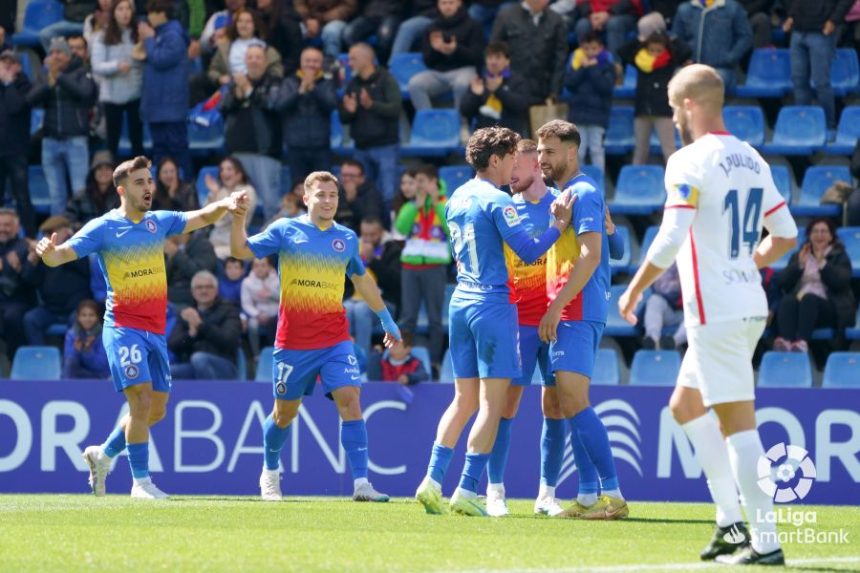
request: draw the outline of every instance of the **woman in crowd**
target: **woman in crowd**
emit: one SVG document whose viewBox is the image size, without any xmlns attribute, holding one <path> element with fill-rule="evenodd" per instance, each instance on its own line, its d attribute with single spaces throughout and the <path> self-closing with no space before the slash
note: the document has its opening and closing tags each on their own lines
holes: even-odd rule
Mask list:
<svg viewBox="0 0 860 573">
<path fill-rule="evenodd" d="M 247 175 L 240 162 L 233 157 L 227 157 L 220 162 L 219 169 L 219 181 L 207 174 L 205 181 L 209 194 L 207 204 L 218 201 L 228 196 L 235 191 L 243 190 L 247 192 L 249 200 L 248 215 L 245 219 L 247 225 L 251 220 L 257 201 L 255 191 L 249 180 Z M 232 215 L 228 213 L 213 225 L 209 238 L 219 259 L 224 260 L 230 255 L 230 229 L 232 222 Z"/>
<path fill-rule="evenodd" d="M 101 311 L 99 304 L 92 300 L 87 299 L 80 302 L 77 308 L 76 319 L 74 326 L 68 330 L 65 337 L 62 378 L 67 379 L 104 379 L 110 376 L 110 371 L 105 350 L 102 341 L 102 325 L 100 317 Z"/>
<path fill-rule="evenodd" d="M 160 160 L 157 166 L 156 177 L 156 192 L 153 202 L 152 210 L 163 210 L 188 211 L 199 209 L 199 202 L 195 186 L 191 183 L 182 180 L 177 163 L 171 157 L 165 157 Z"/>
<path fill-rule="evenodd" d="M 67 213 L 76 225 L 81 225 L 119 206 L 120 200 L 113 182 L 113 171 L 115 167 L 114 161 L 110 152 L 103 150 L 94 154 L 91 164 L 91 169 L 86 178 L 86 186 L 84 192 L 73 196 L 67 204 Z"/>
<path fill-rule="evenodd" d="M 267 45 L 260 37 L 261 30 L 256 15 L 248 9 L 240 9 L 235 12 L 225 40 L 218 42 L 217 50 L 210 64 L 208 71 L 209 80 L 220 87 L 229 84 L 233 79 L 234 74 L 246 74 L 245 55 L 248 47 L 252 45 Z M 283 67 L 280 54 L 273 47 L 267 46 L 266 51 L 269 72 L 276 77 L 283 77 Z"/>
</svg>

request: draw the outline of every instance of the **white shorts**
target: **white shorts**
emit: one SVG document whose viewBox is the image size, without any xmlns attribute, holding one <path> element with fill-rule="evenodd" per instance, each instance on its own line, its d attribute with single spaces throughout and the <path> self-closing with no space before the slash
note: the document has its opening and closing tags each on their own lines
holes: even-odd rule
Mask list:
<svg viewBox="0 0 860 573">
<path fill-rule="evenodd" d="M 766 322 L 766 317 L 756 317 L 689 327 L 688 332 L 689 347 L 683 359 L 677 383 L 681 386 L 700 390 L 705 407 L 723 403 L 754 400 L 754 375 L 752 360 L 756 346 L 764 330 Z"/>
</svg>

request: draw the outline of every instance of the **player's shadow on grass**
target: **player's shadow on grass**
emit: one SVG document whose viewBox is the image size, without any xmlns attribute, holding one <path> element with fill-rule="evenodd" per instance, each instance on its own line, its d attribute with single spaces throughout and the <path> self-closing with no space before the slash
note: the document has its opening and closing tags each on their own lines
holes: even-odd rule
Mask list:
<svg viewBox="0 0 860 573">
<path fill-rule="evenodd" d="M 813 571 L 821 573 L 844 573 L 851 570 L 843 568 L 841 569 L 824 566 L 818 566 L 800 565 L 792 566 L 789 558 L 788 564 L 783 567 L 782 570 L 789 571 Z"/>
<path fill-rule="evenodd" d="M 193 495 L 181 497 L 171 497 L 170 503 L 194 502 L 203 501 L 216 501 L 222 503 L 242 503 L 255 502 L 268 504 L 285 503 L 299 503 L 303 500 L 297 499 L 293 499 L 286 497 L 282 500 L 278 502 L 272 502 L 266 501 L 258 496 L 236 497 L 238 496 L 200 496 Z"/>
<path fill-rule="evenodd" d="M 627 517 L 620 521 L 643 523 L 653 523 L 676 524 L 707 524 L 714 525 L 714 519 L 683 519 L 661 518 L 630 517 L 629 517 Z"/>
</svg>

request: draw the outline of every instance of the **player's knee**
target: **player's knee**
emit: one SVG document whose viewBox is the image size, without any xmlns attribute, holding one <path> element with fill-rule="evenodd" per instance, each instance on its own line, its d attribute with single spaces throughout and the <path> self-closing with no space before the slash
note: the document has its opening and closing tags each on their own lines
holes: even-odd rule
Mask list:
<svg viewBox="0 0 860 573">
<path fill-rule="evenodd" d="M 166 417 L 166 407 L 159 407 L 157 408 L 150 408 L 149 421 L 150 426 L 154 425 Z"/>
<path fill-rule="evenodd" d="M 559 394 L 559 406 L 561 417 L 566 418 L 570 418 L 575 416 L 584 410 L 589 407 L 590 403 L 587 395 L 582 395 L 575 392 L 567 392 Z"/>
<path fill-rule="evenodd" d="M 704 413 L 704 411 L 694 406 L 682 393 L 674 392 L 671 397 L 669 403 L 669 408 L 675 421 L 680 424 L 684 424 L 691 421 Z"/>
<path fill-rule="evenodd" d="M 281 428 L 286 428 L 293 420 L 297 414 L 297 408 L 294 408 L 289 405 L 285 405 L 276 407 L 272 414 L 275 425 Z"/>
<path fill-rule="evenodd" d="M 133 418 L 147 420 L 149 419 L 152 406 L 152 398 L 151 393 L 145 392 L 140 392 L 133 400 L 129 400 L 129 415 Z"/>
<path fill-rule="evenodd" d="M 557 399 L 553 398 L 547 398 L 545 395 L 542 405 L 542 412 L 545 417 L 551 419 L 562 419 L 563 417 L 560 405 Z"/>
<path fill-rule="evenodd" d="M 459 414 L 466 417 L 470 417 L 478 410 L 478 400 L 476 395 L 457 394 L 454 400 L 454 404 Z"/>
</svg>

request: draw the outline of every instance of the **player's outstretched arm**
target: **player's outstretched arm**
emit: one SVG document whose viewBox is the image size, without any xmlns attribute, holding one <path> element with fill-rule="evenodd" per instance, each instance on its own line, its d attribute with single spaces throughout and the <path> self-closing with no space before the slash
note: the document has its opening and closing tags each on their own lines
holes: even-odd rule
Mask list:
<svg viewBox="0 0 860 573">
<path fill-rule="evenodd" d="M 505 216 L 495 218 L 495 223 L 504 240 L 523 262 L 530 264 L 544 254 L 557 240 L 570 223 L 572 215 L 573 206 L 577 199 L 576 195 L 565 193 L 552 203 L 552 214 L 556 221 L 538 238 L 533 238 L 519 223 L 518 219 L 512 219 L 513 223 Z M 513 209 L 512 205 L 505 207 L 505 211 Z"/>
<path fill-rule="evenodd" d="M 387 349 L 402 339 L 399 328 L 385 305 L 375 281 L 367 272 L 361 275 L 356 274 L 352 275 L 351 279 L 356 290 L 368 305 L 378 316 L 385 332 L 384 343 Z"/>
<path fill-rule="evenodd" d="M 231 226 L 230 240 L 231 256 L 243 260 L 256 258 L 254 254 L 248 246 L 247 241 L 248 240 L 245 221 L 247 206 L 242 210 L 235 212 L 233 218 Z"/>
<path fill-rule="evenodd" d="M 44 237 L 36 244 L 36 253 L 48 267 L 55 267 L 76 260 L 78 256 L 68 243 L 57 245 L 57 233 L 52 233 L 51 237 Z"/>
<path fill-rule="evenodd" d="M 247 191 L 235 191 L 228 197 L 209 204 L 199 210 L 193 211 L 187 213 L 187 222 L 183 232 L 190 233 L 206 226 L 211 225 L 220 219 L 228 212 L 235 213 L 247 199 Z"/>
</svg>

